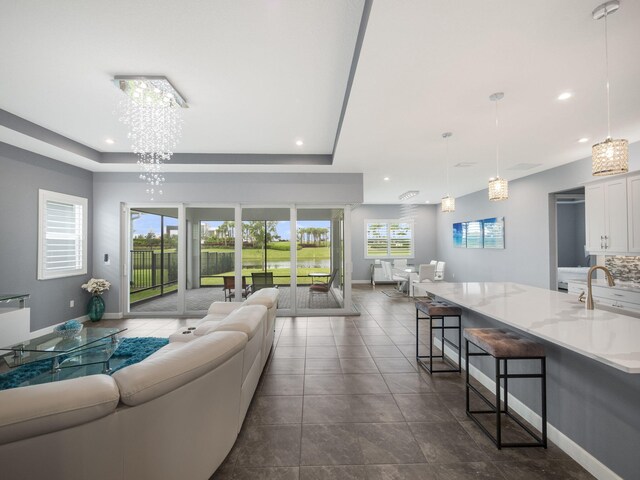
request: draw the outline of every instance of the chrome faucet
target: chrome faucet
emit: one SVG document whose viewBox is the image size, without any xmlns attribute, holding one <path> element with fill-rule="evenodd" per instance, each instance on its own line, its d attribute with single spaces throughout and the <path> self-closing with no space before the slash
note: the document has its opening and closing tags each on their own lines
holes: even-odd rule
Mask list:
<svg viewBox="0 0 640 480">
<path fill-rule="evenodd" d="M 594 309 L 594 304 L 592 294 L 592 275 L 594 271 L 599 269 L 604 271 L 606 275 L 609 287 L 615 286 L 614 280 L 609 270 L 605 267 L 596 265 L 591 267 L 588 272 L 587 277 L 587 286 L 588 290 L 586 307 L 589 311 Z"/>
</svg>

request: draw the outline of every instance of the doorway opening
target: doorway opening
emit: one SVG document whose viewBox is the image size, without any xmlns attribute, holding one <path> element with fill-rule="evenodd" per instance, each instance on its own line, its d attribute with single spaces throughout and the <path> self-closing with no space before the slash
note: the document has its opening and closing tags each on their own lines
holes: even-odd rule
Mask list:
<svg viewBox="0 0 640 480">
<path fill-rule="evenodd" d="M 569 282 L 574 279 L 584 280 L 590 267 L 594 264 L 595 258 L 587 253 L 586 247 L 585 224 L 585 199 L 584 186 L 572 190 L 557 192 L 552 194 L 555 217 L 553 226 L 555 231 L 555 253 L 552 248 L 551 257 L 555 261 L 551 262 L 551 288 L 560 291 L 567 292 Z"/>
</svg>

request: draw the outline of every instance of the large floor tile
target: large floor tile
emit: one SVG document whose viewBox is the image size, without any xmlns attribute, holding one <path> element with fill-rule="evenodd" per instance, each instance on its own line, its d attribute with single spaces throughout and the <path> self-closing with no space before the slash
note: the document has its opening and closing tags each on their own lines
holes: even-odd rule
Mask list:
<svg viewBox="0 0 640 480">
<path fill-rule="evenodd" d="M 341 374 L 339 375 L 306 375 L 304 387 L 305 395 L 328 395 L 351 394 L 370 394 L 389 393 L 389 390 L 381 375 L 377 374 Z"/>
<path fill-rule="evenodd" d="M 529 460 L 531 461 L 509 462 L 496 462 L 495 464 L 507 479 L 530 480 L 591 480 L 595 478 L 574 461 L 550 460 Z"/>
<path fill-rule="evenodd" d="M 306 351 L 306 347 L 302 346 L 277 346 L 274 353 L 274 358 L 305 358 Z"/>
<path fill-rule="evenodd" d="M 340 345 L 336 346 L 338 355 L 341 358 L 366 358 L 371 357 L 370 353 L 366 346 L 363 344 L 361 345 Z"/>
<path fill-rule="evenodd" d="M 334 337 L 336 345 L 340 346 L 342 345 L 346 346 L 355 345 L 364 345 L 364 341 L 360 335 L 345 335 L 339 334 L 341 335 L 335 335 Z"/>
<path fill-rule="evenodd" d="M 404 394 L 419 393 L 431 393 L 434 391 L 431 387 L 423 378 L 419 373 L 404 373 L 400 374 L 394 373 L 396 374 L 383 374 L 383 377 L 389 388 L 392 393 Z"/>
<path fill-rule="evenodd" d="M 487 462 L 466 462 L 462 463 L 438 464 L 433 466 L 438 476 L 438 480 L 511 480 L 512 476 L 506 479 L 494 464 Z"/>
<path fill-rule="evenodd" d="M 339 362 L 341 366 L 341 371 L 346 374 L 353 373 L 379 373 L 378 367 L 372 358 L 340 358 Z"/>
<path fill-rule="evenodd" d="M 307 358 L 305 366 L 305 374 L 337 374 L 342 373 L 342 370 L 340 360 L 337 358 Z"/>
<path fill-rule="evenodd" d="M 432 465 L 426 464 L 411 464 L 409 465 L 367 465 L 366 470 L 367 480 L 439 480 Z"/>
<path fill-rule="evenodd" d="M 428 394 L 395 394 L 394 397 L 398 406 L 407 422 L 451 422 L 456 420 L 455 418 L 436 394 L 430 393 Z"/>
<path fill-rule="evenodd" d="M 303 395 L 304 379 L 304 375 L 264 375 L 262 381 L 261 387 L 259 391 L 259 395 Z"/>
<path fill-rule="evenodd" d="M 431 463 L 454 463 L 458 462 L 487 461 L 488 457 L 484 453 L 467 433 L 459 423 L 455 422 L 433 423 L 410 423 L 409 425 L 413 434 L 428 462 Z"/>
<path fill-rule="evenodd" d="M 304 425 L 302 432 L 302 442 L 300 460 L 300 465 L 363 465 L 364 457 L 358 439 L 358 430 L 356 425 L 339 424 L 341 425 Z"/>
<path fill-rule="evenodd" d="M 414 437 L 406 423 L 364 423 L 358 425 L 359 440 L 366 464 L 392 464 L 421 463 L 426 461 Z"/>
<path fill-rule="evenodd" d="M 302 414 L 303 396 L 255 396 L 249 409 L 245 422 L 249 425 L 293 424 L 302 422 Z"/>
<path fill-rule="evenodd" d="M 267 375 L 289 374 L 287 375 L 297 374 L 303 375 L 305 371 L 305 358 L 298 359 L 286 358 L 272 358 L 267 367 Z"/>
<path fill-rule="evenodd" d="M 416 372 L 416 368 L 405 358 L 404 357 L 400 358 L 373 358 L 378 368 L 381 373 L 412 373 Z"/>
<path fill-rule="evenodd" d="M 365 467 L 361 465 L 338 465 L 334 466 L 300 466 L 300 480 L 367 480 Z"/>
<path fill-rule="evenodd" d="M 335 346 L 335 340 L 333 336 L 330 336 L 308 336 L 306 340 L 307 347 L 314 346 Z"/>
<path fill-rule="evenodd" d="M 323 346 L 307 346 L 306 351 L 306 359 L 319 358 L 323 359 L 328 358 L 338 358 L 338 354 L 335 345 L 325 345 Z M 309 339 L 314 337 L 308 337 Z"/>
<path fill-rule="evenodd" d="M 304 395 L 303 423 L 341 423 L 382 422 L 402 422 L 404 419 L 392 395 L 384 395 Z"/>
<path fill-rule="evenodd" d="M 362 336 L 363 340 L 366 345 L 394 345 L 393 341 L 389 337 L 385 335 L 375 335 L 371 336 Z"/>
<path fill-rule="evenodd" d="M 236 467 L 233 476 L 233 480 L 299 480 L 299 467 L 276 467 L 258 468 Z"/>
<path fill-rule="evenodd" d="M 396 346 L 392 345 L 369 345 L 367 347 L 372 357 L 389 358 L 404 358 L 403 354 Z"/>
<path fill-rule="evenodd" d="M 299 466 L 301 425 L 279 425 L 257 426 L 244 425 L 237 441 L 237 458 L 236 467 Z"/>
</svg>

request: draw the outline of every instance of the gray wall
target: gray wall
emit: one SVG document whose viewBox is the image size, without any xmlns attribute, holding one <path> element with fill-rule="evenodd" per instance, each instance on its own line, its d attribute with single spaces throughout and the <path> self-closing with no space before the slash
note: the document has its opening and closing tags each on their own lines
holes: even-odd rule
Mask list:
<svg viewBox="0 0 640 480">
<path fill-rule="evenodd" d="M 550 286 L 550 194 L 579 187 L 583 183 L 595 180 L 591 173 L 591 159 L 588 158 L 509 182 L 509 199 L 501 202 L 489 202 L 486 189 L 456 199 L 456 211 L 452 213 L 437 213 L 437 256 L 447 262 L 444 280 L 457 282 L 478 281 L 511 281 L 546 288 Z M 452 240 L 452 223 L 501 216 L 505 217 L 505 250 L 468 249 L 454 248 Z M 640 141 L 630 145 L 630 171 L 640 170 Z"/>
<path fill-rule="evenodd" d="M 588 266 L 588 257 L 586 257 L 584 252 L 585 240 L 585 203 L 573 203 L 569 204 L 557 204 L 557 234 L 558 246 L 557 244 L 558 264 L 559 267 L 569 267 Z"/>
<path fill-rule="evenodd" d="M 365 259 L 364 243 L 365 231 L 365 219 L 396 219 L 401 217 L 400 205 L 379 205 L 367 204 L 355 208 L 351 213 L 352 255 L 353 269 L 352 280 L 370 280 L 370 265 L 375 261 L 372 259 Z M 409 260 L 410 264 L 428 263 L 436 258 L 436 205 L 419 205 L 416 210 L 416 216 L 414 224 L 415 232 L 415 258 Z"/>
<path fill-rule="evenodd" d="M 31 293 L 31 298 L 28 303 L 31 308 L 31 332 L 51 325 L 85 315 L 89 295 L 80 288 L 91 277 L 92 267 L 92 173 L 0 142 L 0 226 L 0 293 Z M 88 275 L 37 281 L 38 193 L 39 188 L 87 198 L 89 207 L 88 230 Z M 70 299 L 75 301 L 75 307 L 69 308 Z"/>
<path fill-rule="evenodd" d="M 279 206 L 290 204 L 350 204 L 361 203 L 363 198 L 362 174 L 317 174 L 239 173 L 167 173 L 163 195 L 155 200 L 155 204 L 182 202 L 197 204 L 228 204 L 237 202 L 248 205 Z M 137 204 L 150 204 L 149 197 L 145 192 L 145 185 L 138 178 L 138 174 L 126 173 L 95 173 L 94 180 L 95 221 L 94 226 L 94 261 L 96 274 L 112 282 L 112 288 L 106 302 L 107 313 L 121 312 L 119 301 L 120 289 L 120 203 Z M 111 260 L 108 266 L 102 261 L 104 254 L 108 254 Z"/>
</svg>

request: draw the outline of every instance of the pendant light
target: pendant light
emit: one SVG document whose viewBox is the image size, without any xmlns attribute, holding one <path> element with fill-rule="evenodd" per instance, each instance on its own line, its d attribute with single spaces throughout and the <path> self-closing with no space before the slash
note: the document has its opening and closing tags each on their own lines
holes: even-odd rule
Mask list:
<svg viewBox="0 0 640 480">
<path fill-rule="evenodd" d="M 604 141 L 592 146 L 592 176 L 600 176 L 613 175 L 628 172 L 628 140 L 624 139 L 612 139 L 610 125 L 610 95 L 609 72 L 607 20 L 608 15 L 615 12 L 619 9 L 619 0 L 611 0 L 595 8 L 592 13 L 593 19 L 597 20 L 604 19 L 605 45 L 606 96 L 607 100 L 607 137 Z"/>
<path fill-rule="evenodd" d="M 442 198 L 441 208 L 442 212 L 447 213 L 455 211 L 455 198 L 450 196 L 449 192 L 450 188 L 449 179 L 449 143 L 448 139 L 452 136 L 452 132 L 446 132 L 441 135 L 445 139 L 446 151 L 446 182 L 447 192 L 446 196 Z"/>
<path fill-rule="evenodd" d="M 488 189 L 489 199 L 492 201 L 500 201 L 508 199 L 508 182 L 506 179 L 499 177 L 499 138 L 498 134 L 499 132 L 498 128 L 499 124 L 498 119 L 498 101 L 504 97 L 504 92 L 498 92 L 491 95 L 489 99 L 495 103 L 495 115 L 496 137 L 496 177 L 490 179 Z"/>
</svg>

